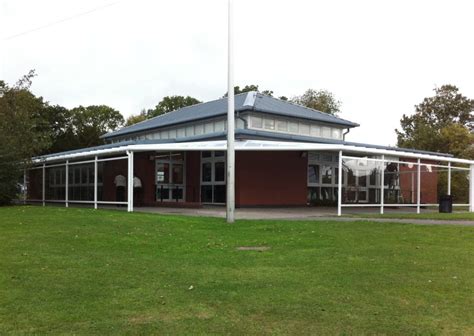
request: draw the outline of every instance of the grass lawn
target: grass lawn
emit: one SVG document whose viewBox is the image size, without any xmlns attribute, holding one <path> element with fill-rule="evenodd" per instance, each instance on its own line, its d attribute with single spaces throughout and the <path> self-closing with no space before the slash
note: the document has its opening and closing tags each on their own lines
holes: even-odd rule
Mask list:
<svg viewBox="0 0 474 336">
<path fill-rule="evenodd" d="M 382 215 L 373 213 L 367 214 L 351 214 L 346 216 L 357 218 L 384 218 L 407 219 L 422 219 L 445 220 L 474 220 L 474 213 L 468 212 L 463 212 L 443 213 L 434 212 L 430 213 L 422 213 L 418 214 L 414 213 L 387 213 Z"/>
<path fill-rule="evenodd" d="M 79 335 L 142 334 L 369 334 L 411 335 L 416 334 L 474 334 L 474 227 L 446 226 L 423 226 L 366 222 L 241 221 L 229 226 L 220 219 L 168 216 L 100 210 L 29 207 L 0 208 L 0 334 L 75 334 Z M 268 251 L 237 251 L 238 246 L 268 246 Z"/>
</svg>

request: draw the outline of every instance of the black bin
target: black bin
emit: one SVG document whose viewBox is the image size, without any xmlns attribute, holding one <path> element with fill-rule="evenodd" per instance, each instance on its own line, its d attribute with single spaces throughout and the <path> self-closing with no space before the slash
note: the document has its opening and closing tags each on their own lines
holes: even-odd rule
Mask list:
<svg viewBox="0 0 474 336">
<path fill-rule="evenodd" d="M 453 205 L 453 197 L 450 195 L 442 195 L 439 200 L 439 213 L 452 213 Z"/>
</svg>

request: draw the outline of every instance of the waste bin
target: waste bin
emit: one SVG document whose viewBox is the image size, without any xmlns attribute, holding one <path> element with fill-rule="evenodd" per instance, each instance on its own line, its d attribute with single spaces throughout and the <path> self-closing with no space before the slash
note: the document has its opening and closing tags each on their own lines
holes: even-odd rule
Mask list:
<svg viewBox="0 0 474 336">
<path fill-rule="evenodd" d="M 450 195 L 442 195 L 439 200 L 439 212 L 442 213 L 452 213 L 453 203 L 453 197 Z"/>
</svg>

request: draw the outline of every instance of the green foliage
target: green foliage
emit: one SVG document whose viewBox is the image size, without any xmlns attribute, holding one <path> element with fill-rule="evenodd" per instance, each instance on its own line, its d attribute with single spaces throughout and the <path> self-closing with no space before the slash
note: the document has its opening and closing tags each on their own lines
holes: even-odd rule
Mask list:
<svg viewBox="0 0 474 336">
<path fill-rule="evenodd" d="M 147 120 L 147 113 L 145 109 L 142 109 L 142 110 L 139 114 L 135 115 L 131 115 L 131 116 L 127 118 L 125 125 L 126 126 L 130 126 L 143 121 Z"/>
<path fill-rule="evenodd" d="M 292 102 L 315 110 L 333 115 L 335 115 L 340 112 L 341 102 L 337 100 L 333 93 L 326 90 L 318 90 L 308 89 L 303 95 L 295 97 L 291 99 Z"/>
<path fill-rule="evenodd" d="M 35 97 L 29 90 L 32 79 L 35 75 L 34 71 L 31 71 L 22 78 L 12 87 L 8 86 L 5 82 L 0 81 L 0 192 L 0 205 L 9 203 L 16 197 L 18 177 L 22 175 L 22 171 L 28 164 L 31 157 L 36 155 L 49 145 L 51 136 L 48 130 L 47 123 L 42 117 L 41 112 L 45 105 L 43 99 Z"/>
<path fill-rule="evenodd" d="M 424 98 L 423 102 L 415 106 L 415 114 L 409 116 L 404 114 L 400 121 L 401 129 L 396 129 L 399 147 L 412 148 L 453 154 L 458 156 L 470 154 L 469 148 L 473 142 L 472 137 L 470 133 L 473 129 L 474 115 L 474 100 L 466 97 L 461 94 L 456 86 L 452 85 L 444 85 L 439 88 L 434 88 L 435 96 Z"/>
<path fill-rule="evenodd" d="M 252 85 L 246 85 L 242 88 L 239 86 L 234 86 L 234 93 L 235 95 L 243 93 L 255 91 L 255 92 L 259 92 L 266 95 L 273 97 L 274 92 L 271 90 L 264 90 L 260 91 L 258 85 L 250 84 Z M 226 92 L 223 97 L 224 98 L 228 96 L 228 93 Z"/>
<path fill-rule="evenodd" d="M 207 335 L 405 335 L 472 334 L 474 303 L 472 296 L 474 285 L 474 227 L 429 226 L 363 221 L 323 221 L 243 220 L 228 226 L 223 219 L 176 216 L 87 209 L 47 207 L 9 207 L 0 209 L 0 334 L 75 335 Z M 235 250 L 240 246 L 269 246 L 270 250 L 262 252 Z"/>
<path fill-rule="evenodd" d="M 103 144 L 103 140 L 99 137 L 123 125 L 124 119 L 120 112 L 106 105 L 101 105 L 97 106 L 93 105 L 86 107 L 80 106 L 71 110 L 72 130 L 76 140 L 76 148 L 88 147 Z"/>
<path fill-rule="evenodd" d="M 457 87 L 453 85 L 445 85 L 434 89 L 435 95 L 424 99 L 420 104 L 415 106 L 415 114 L 409 116 L 404 114 L 400 122 L 402 130 L 396 129 L 399 147 L 411 148 L 451 154 L 458 157 L 474 159 L 474 145 L 473 124 L 474 100 L 462 95 Z M 452 195 L 464 203 L 468 194 L 468 184 L 465 177 L 461 174 L 452 174 Z M 441 174 L 438 183 L 438 189 L 441 193 L 446 190 L 447 176 Z"/>
<path fill-rule="evenodd" d="M 202 102 L 190 96 L 183 96 L 175 95 L 173 96 L 167 96 L 162 99 L 154 109 L 147 111 L 147 117 L 150 118 L 174 111 L 181 108 L 194 105 Z"/>
</svg>

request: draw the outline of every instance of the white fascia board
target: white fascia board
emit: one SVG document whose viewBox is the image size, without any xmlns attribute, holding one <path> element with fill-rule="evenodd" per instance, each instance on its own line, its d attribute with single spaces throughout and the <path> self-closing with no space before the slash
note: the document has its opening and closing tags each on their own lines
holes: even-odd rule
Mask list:
<svg viewBox="0 0 474 336">
<path fill-rule="evenodd" d="M 262 140 L 244 140 L 235 142 L 235 150 L 240 151 L 342 151 L 345 153 L 356 153 L 370 155 L 384 155 L 408 158 L 447 162 L 474 165 L 474 161 L 449 157 L 435 155 L 410 152 L 404 152 L 393 150 L 351 146 L 339 144 L 322 144 L 312 143 L 290 142 L 264 141 Z M 224 151 L 228 148 L 225 140 L 219 140 L 217 141 L 185 142 L 179 143 L 131 145 L 112 148 L 80 152 L 55 156 L 42 159 L 40 158 L 34 160 L 34 163 L 39 163 L 72 159 L 121 153 L 128 151 L 203 151 Z"/>
</svg>

